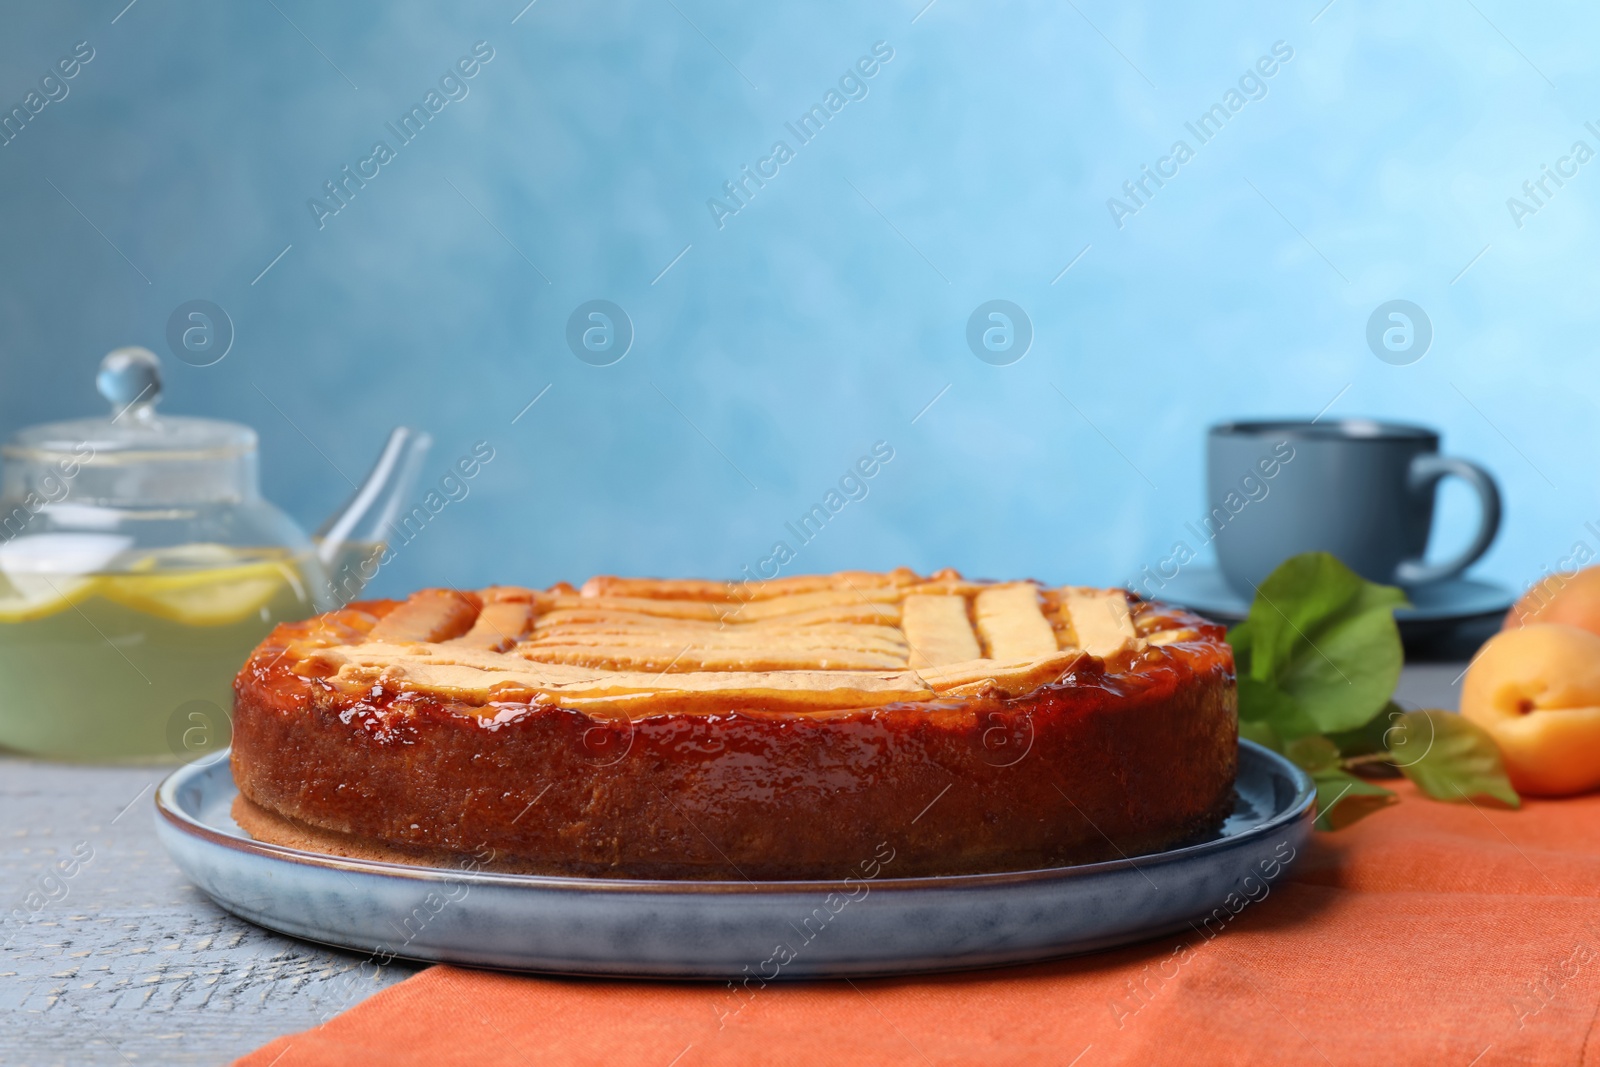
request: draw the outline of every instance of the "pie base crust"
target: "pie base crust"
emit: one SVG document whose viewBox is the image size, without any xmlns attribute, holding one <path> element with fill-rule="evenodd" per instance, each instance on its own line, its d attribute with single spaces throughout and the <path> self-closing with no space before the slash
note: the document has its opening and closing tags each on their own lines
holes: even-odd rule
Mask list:
<svg viewBox="0 0 1600 1067">
<path fill-rule="evenodd" d="M 547 670 L 540 660 L 485 694 L 465 666 L 433 671 L 436 660 L 494 664 L 461 650 L 494 604 L 527 593 L 527 634 L 502 634 L 505 659 L 554 655 L 537 622 L 585 595 L 573 590 L 453 593 L 469 604 L 441 623 L 445 593 L 430 590 L 404 601 L 366 602 L 273 631 L 236 678 L 232 770 L 241 793 L 233 813 L 242 828 L 259 840 L 335 855 L 455 868 L 468 859 L 490 869 L 550 875 L 658 879 L 771 880 L 952 875 L 1047 868 L 1137 855 L 1172 847 L 1214 831 L 1233 808 L 1237 750 L 1237 705 L 1232 658 L 1220 627 L 1187 613 L 1115 593 L 1093 593 L 1120 610 L 1105 634 L 1081 609 L 1075 623 L 1060 591 L 1032 587 L 1054 639 L 1031 620 L 971 618 L 982 651 L 1056 639 L 1032 675 L 995 658 L 991 677 L 964 682 L 966 666 L 946 672 L 944 689 L 863 707 L 826 707 L 837 684 L 872 695 L 867 672 L 841 669 L 817 688 L 763 671 L 739 673 L 732 683 L 702 671 L 660 671 L 654 690 L 594 694 L 625 675 L 605 667 L 595 680 Z M 877 576 L 926 593 L 937 580 L 973 602 L 976 585 L 946 572 L 927 580 L 891 571 Z M 913 671 L 885 671 L 888 697 L 945 669 L 927 664 Z M 905 617 L 912 630 L 948 611 L 918 601 Z M 363 649 L 378 649 L 387 666 L 371 662 Z M 1028 599 L 1008 591 L 993 604 Z M 504 631 L 510 611 L 493 616 Z"/>
</svg>

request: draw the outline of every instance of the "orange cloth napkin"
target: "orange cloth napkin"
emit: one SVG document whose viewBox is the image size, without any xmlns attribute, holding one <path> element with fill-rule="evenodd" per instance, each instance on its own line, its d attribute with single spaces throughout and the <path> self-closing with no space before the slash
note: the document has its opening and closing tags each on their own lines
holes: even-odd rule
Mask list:
<svg viewBox="0 0 1600 1067">
<path fill-rule="evenodd" d="M 1527 803 L 1522 811 L 1430 801 L 1401 783 L 1402 802 L 1336 834 L 1322 834 L 1289 865 L 1289 876 L 1211 937 L 1192 932 L 1090 957 L 996 971 L 927 977 L 770 985 L 742 1003 L 723 985 L 524 977 L 438 966 L 384 991 L 312 1031 L 284 1037 L 237 1062 L 251 1067 L 365 1064 L 517 1067 L 589 1064 L 694 1067 L 710 1064 L 885 1064 L 1045 1063 L 1091 1067 L 1109 1064 L 1438 1064 L 1479 1067 L 1507 1064 L 1600 1064 L 1600 796 Z"/>
</svg>

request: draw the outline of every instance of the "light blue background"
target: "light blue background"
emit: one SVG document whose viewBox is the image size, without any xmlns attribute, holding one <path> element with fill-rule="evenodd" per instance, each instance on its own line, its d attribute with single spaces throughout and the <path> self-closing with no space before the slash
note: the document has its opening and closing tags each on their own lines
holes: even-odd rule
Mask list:
<svg viewBox="0 0 1600 1067">
<path fill-rule="evenodd" d="M 497 458 L 378 579 L 377 590 L 580 578 L 594 572 L 730 576 L 755 563 L 875 440 L 889 441 L 896 456 L 784 572 L 898 565 L 1091 582 L 1121 582 L 1165 555 L 1201 507 L 1202 429 L 1217 418 L 1259 415 L 1378 415 L 1436 424 L 1450 451 L 1487 462 L 1506 487 L 1507 527 L 1480 572 L 1519 585 L 1556 563 L 1596 517 L 1594 295 L 1600 160 L 1589 164 L 1518 230 L 1505 201 L 1566 151 L 1600 110 L 1593 52 L 1600 17 L 1578 4 L 1323 2 L 1219 10 L 1087 0 L 993 5 L 958 1 L 734 6 L 705 0 L 537 1 L 439 5 L 108 1 L 10 7 L 0 19 L 0 101 L 8 110 L 79 39 L 97 56 L 0 156 L 0 431 L 100 409 L 90 379 L 105 350 L 136 342 L 164 352 L 167 316 L 184 300 L 212 299 L 230 312 L 238 337 L 226 360 L 202 369 L 169 358 L 166 410 L 241 419 L 262 432 L 265 492 L 311 527 L 349 492 L 394 422 L 433 431 L 432 479 L 483 438 Z M 306 204 L 481 39 L 496 52 L 469 88 L 320 232 Z M 879 40 L 895 58 L 720 231 L 705 204 Z M 1295 58 L 1120 231 L 1107 202 L 1280 39 Z M 638 334 L 625 360 L 601 369 L 578 361 L 563 341 L 568 313 L 593 297 L 624 306 Z M 964 344 L 967 315 L 992 297 L 1024 306 L 1037 333 L 1027 358 L 1004 368 L 979 362 Z M 1381 363 L 1363 341 L 1371 310 L 1397 296 L 1424 306 L 1436 330 L 1431 351 L 1410 367 Z M 1463 542 L 1472 508 L 1451 489 L 1436 553 Z"/>
</svg>

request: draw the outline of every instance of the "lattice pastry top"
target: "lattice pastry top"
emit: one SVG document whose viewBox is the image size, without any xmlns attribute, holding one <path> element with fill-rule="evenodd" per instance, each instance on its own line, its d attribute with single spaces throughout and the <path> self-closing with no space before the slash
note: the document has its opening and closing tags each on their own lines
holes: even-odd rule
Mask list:
<svg viewBox="0 0 1600 1067">
<path fill-rule="evenodd" d="M 349 608 L 300 625 L 277 654 L 294 674 L 318 678 L 347 693 L 380 688 L 433 695 L 495 714 L 509 703 L 557 703 L 590 711 L 614 710 L 636 717 L 660 710 L 756 709 L 813 712 L 959 697 L 994 689 L 1012 696 L 1056 681 L 1084 655 L 1117 662 L 1148 647 L 1202 639 L 1194 616 L 1158 610 L 1118 590 L 970 581 L 947 569 L 927 578 L 901 570 L 787 578 L 758 583 L 596 577 L 578 590 L 564 583 L 543 591 L 501 585 L 477 592 L 431 589 L 416 593 L 383 615 Z"/>
</svg>

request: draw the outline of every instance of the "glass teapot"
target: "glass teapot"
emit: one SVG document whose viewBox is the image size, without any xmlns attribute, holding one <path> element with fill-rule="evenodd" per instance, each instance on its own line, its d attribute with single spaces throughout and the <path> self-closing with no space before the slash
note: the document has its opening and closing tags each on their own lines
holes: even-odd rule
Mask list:
<svg viewBox="0 0 1600 1067">
<path fill-rule="evenodd" d="M 228 744 L 232 678 L 254 646 L 279 622 L 303 618 L 354 598 L 373 574 L 391 522 L 414 483 L 431 438 L 403 427 L 394 430 L 371 472 L 342 509 L 309 538 L 289 517 L 258 495 L 257 434 L 248 426 L 224 421 L 156 415 L 162 387 L 158 357 L 144 348 L 121 348 L 104 357 L 96 382 L 111 415 L 39 425 L 22 430 L 0 449 L 0 745 L 35 755 L 93 761 L 166 761 L 189 758 Z"/>
</svg>

